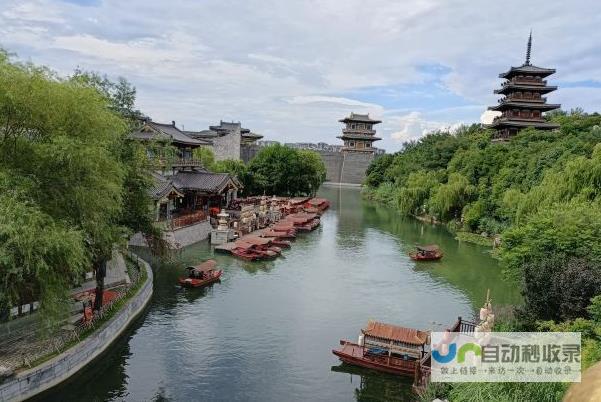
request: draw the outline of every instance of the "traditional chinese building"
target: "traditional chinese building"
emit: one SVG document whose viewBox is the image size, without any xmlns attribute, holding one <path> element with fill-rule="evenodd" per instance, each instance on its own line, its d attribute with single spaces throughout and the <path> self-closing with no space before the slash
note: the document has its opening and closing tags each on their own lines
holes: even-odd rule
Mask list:
<svg viewBox="0 0 601 402">
<path fill-rule="evenodd" d="M 152 183 L 149 193 L 154 202 L 154 213 L 157 223 L 165 228 L 167 240 L 178 246 L 182 246 L 205 239 L 212 229 L 208 218 L 237 198 L 238 193 L 243 187 L 235 176 L 225 173 L 213 173 L 204 169 L 200 160 L 194 158 L 194 149 L 201 147 L 213 147 L 213 143 L 209 139 L 193 138 L 177 128 L 174 122 L 167 124 L 154 122 L 146 118 L 135 131 L 130 134 L 130 139 L 142 142 L 145 146 L 148 157 Z"/>
<path fill-rule="evenodd" d="M 379 120 L 370 119 L 369 114 L 359 114 L 351 113 L 350 116 L 343 118 L 345 119 L 338 120 L 346 125 L 342 130 L 342 135 L 337 137 L 338 138 L 344 140 L 343 152 L 356 152 L 369 153 L 373 154 L 376 150 L 373 146 L 373 142 L 382 139 L 375 136 L 376 132 L 373 126 L 382 122 Z"/>
<path fill-rule="evenodd" d="M 492 141 L 504 141 L 515 135 L 523 128 L 532 127 L 541 130 L 548 130 L 557 129 L 559 125 L 546 121 L 543 116 L 544 112 L 560 108 L 560 104 L 548 104 L 547 99 L 544 95 L 557 89 L 557 86 L 547 85 L 545 78 L 555 73 L 555 69 L 534 66 L 530 62 L 532 43 L 532 34 L 530 34 L 528 42 L 525 63 L 518 67 L 511 67 L 509 71 L 498 75 L 506 80 L 500 89 L 495 90 L 494 93 L 504 95 L 498 105 L 489 107 L 489 110 L 501 112 L 500 116 L 496 117 L 489 126 L 495 130 Z"/>
</svg>

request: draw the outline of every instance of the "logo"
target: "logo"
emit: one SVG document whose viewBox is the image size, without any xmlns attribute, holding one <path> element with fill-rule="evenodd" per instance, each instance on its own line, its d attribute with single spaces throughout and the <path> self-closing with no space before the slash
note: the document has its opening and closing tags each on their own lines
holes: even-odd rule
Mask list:
<svg viewBox="0 0 601 402">
<path fill-rule="evenodd" d="M 448 352 L 446 355 L 442 355 L 438 350 L 433 350 L 432 356 L 437 362 L 442 363 L 450 363 L 457 355 L 457 363 L 465 363 L 465 357 L 467 352 L 473 352 L 475 356 L 481 357 L 482 353 L 482 349 L 480 345 L 473 343 L 469 342 L 462 345 L 457 353 L 457 343 L 452 343 L 448 345 Z"/>
<path fill-rule="evenodd" d="M 510 333 L 490 332 L 482 333 L 476 332 L 470 333 L 431 332 L 431 381 L 436 382 L 579 382 L 581 370 L 581 333 Z"/>
</svg>

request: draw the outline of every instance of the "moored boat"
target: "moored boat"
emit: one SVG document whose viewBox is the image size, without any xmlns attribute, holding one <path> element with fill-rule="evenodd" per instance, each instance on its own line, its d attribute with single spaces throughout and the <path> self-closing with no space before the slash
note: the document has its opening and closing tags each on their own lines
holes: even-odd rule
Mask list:
<svg viewBox="0 0 601 402">
<path fill-rule="evenodd" d="M 318 211 L 318 213 L 322 213 L 330 207 L 330 201 L 324 198 L 312 198 L 305 203 L 305 211 L 308 212 L 314 212 L 314 210 Z"/>
<path fill-rule="evenodd" d="M 366 327 L 362 330 L 357 343 L 344 340 L 340 341 L 342 348 L 331 350 L 339 359 L 345 363 L 398 375 L 414 376 L 415 371 L 420 361 L 428 351 L 426 349 L 429 344 L 429 332 L 387 324 L 374 321 L 369 321 Z"/>
<path fill-rule="evenodd" d="M 222 270 L 216 270 L 216 261 L 212 260 L 208 260 L 196 266 L 190 266 L 186 268 L 188 271 L 188 277 L 180 277 L 178 281 L 181 286 L 186 287 L 201 287 L 217 281 L 221 278 Z"/>
<path fill-rule="evenodd" d="M 431 261 L 438 260 L 442 258 L 443 254 L 438 245 L 433 244 L 431 245 L 416 245 L 416 251 L 408 254 L 413 260 L 420 261 Z"/>
</svg>

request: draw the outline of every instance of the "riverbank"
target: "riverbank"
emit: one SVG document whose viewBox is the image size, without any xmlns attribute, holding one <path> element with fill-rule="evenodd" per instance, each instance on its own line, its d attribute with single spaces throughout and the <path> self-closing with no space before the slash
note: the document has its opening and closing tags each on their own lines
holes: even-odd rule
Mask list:
<svg viewBox="0 0 601 402">
<path fill-rule="evenodd" d="M 153 293 L 153 274 L 150 265 L 133 254 L 141 271 L 141 280 L 131 289 L 132 293 L 114 303 L 113 308 L 114 314 L 107 313 L 102 317 L 98 318 L 93 328 L 78 335 L 77 340 L 66 346 L 65 350 L 54 356 L 50 355 L 33 364 L 32 368 L 20 371 L 0 384 L 0 401 L 24 401 L 57 385 L 74 375 L 102 354 L 142 312 L 150 300 Z"/>
</svg>

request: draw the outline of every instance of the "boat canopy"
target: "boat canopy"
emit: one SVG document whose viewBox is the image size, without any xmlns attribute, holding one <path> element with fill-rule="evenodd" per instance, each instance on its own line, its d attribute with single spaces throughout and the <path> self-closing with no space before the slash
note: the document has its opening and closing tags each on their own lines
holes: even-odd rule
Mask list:
<svg viewBox="0 0 601 402">
<path fill-rule="evenodd" d="M 210 259 L 196 266 L 189 266 L 185 269 L 199 273 L 202 272 L 207 272 L 215 269 L 217 264 L 215 260 Z"/>
<path fill-rule="evenodd" d="M 271 240 L 267 238 L 264 238 L 252 236 L 248 236 L 244 238 L 245 242 L 256 245 L 267 245 L 271 243 Z"/>
<path fill-rule="evenodd" d="M 440 250 L 439 246 L 434 244 L 430 244 L 432 245 L 418 245 L 416 246 L 417 250 L 422 251 L 431 252 L 435 252 Z"/>
<path fill-rule="evenodd" d="M 413 345 L 422 345 L 426 344 L 428 337 L 428 333 L 423 331 L 382 323 L 376 321 L 370 320 L 367 325 L 366 328 L 362 329 L 362 333 L 366 336 L 392 341 L 401 342 Z"/>
</svg>

